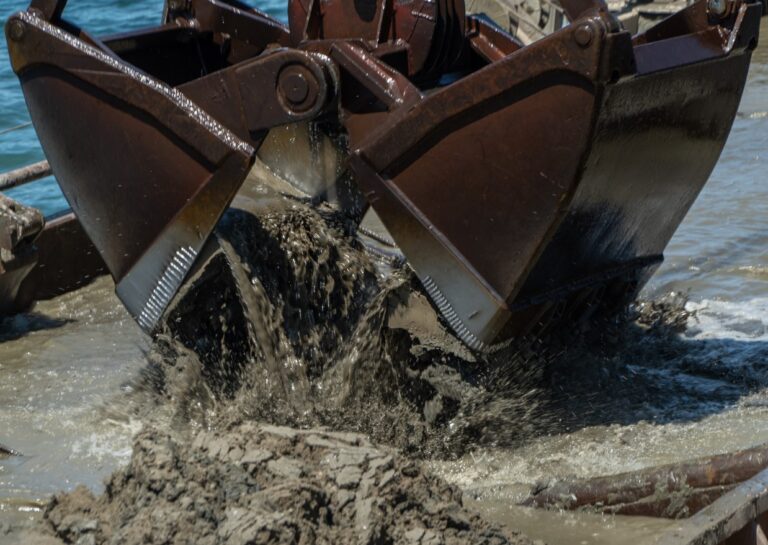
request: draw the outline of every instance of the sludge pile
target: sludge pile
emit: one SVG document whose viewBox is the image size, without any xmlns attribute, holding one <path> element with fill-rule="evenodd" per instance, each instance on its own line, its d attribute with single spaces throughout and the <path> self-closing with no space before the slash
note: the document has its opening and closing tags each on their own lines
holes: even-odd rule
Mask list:
<svg viewBox="0 0 768 545">
<path fill-rule="evenodd" d="M 179 443 L 161 431 L 144 431 L 137 439 L 132 463 L 109 479 L 105 495 L 95 500 L 85 488 L 54 499 L 46 515 L 49 524 L 67 543 L 178 543 L 215 544 L 368 543 L 477 544 L 530 543 L 526 538 L 505 535 L 462 508 L 459 490 L 424 472 L 419 465 L 389 449 L 372 446 L 362 435 L 306 431 L 245 423 L 220 432 L 199 432 L 191 444 Z"/>
<path fill-rule="evenodd" d="M 539 403 L 523 371 L 496 395 L 484 386 L 488 381 L 470 353 L 439 324 L 437 317 L 404 269 L 382 277 L 341 216 L 326 206 L 318 208 L 259 184 L 258 191 L 269 193 L 268 205 L 256 211 L 231 208 L 217 230 L 218 247 L 181 294 L 150 353 L 139 410 L 150 426 L 137 437 L 131 465 L 114 473 L 99 499 L 83 489 L 56 497 L 46 510 L 44 527 L 66 543 L 181 543 L 193 537 L 199 543 L 527 543 L 526 538 L 495 529 L 462 507 L 460 491 L 426 472 L 417 459 L 432 455 L 451 456 L 493 432 L 493 420 L 510 441 L 523 434 Z M 171 407 L 175 414 L 170 431 L 152 420 L 152 403 Z M 403 449 L 376 446 L 371 440 Z"/>
</svg>

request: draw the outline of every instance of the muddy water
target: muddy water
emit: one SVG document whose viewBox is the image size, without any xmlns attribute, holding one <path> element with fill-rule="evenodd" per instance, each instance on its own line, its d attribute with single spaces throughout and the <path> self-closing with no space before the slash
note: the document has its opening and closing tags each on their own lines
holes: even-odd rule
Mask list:
<svg viewBox="0 0 768 545">
<path fill-rule="evenodd" d="M 131 437 L 140 427 L 123 408 L 121 399 L 131 380 L 143 365 L 147 342 L 114 295 L 112 282 L 104 277 L 89 287 L 52 301 L 39 303 L 34 312 L 4 321 L 1 329 L 4 340 L 0 353 L 0 442 L 20 452 L 23 456 L 0 457 L 0 521 L 34 517 L 40 501 L 60 489 L 69 489 L 81 482 L 98 489 L 104 476 L 130 457 Z"/>
<path fill-rule="evenodd" d="M 768 140 L 768 99 L 762 91 L 768 77 L 768 53 L 758 48 L 744 100 L 730 140 L 715 174 L 667 251 L 667 261 L 647 289 L 645 296 L 656 299 L 673 290 L 689 291 L 690 328 L 680 337 L 634 335 L 623 348 L 581 364 L 596 372 L 583 373 L 560 369 L 564 386 L 549 394 L 546 405 L 554 408 L 551 414 L 534 413 L 530 426 L 539 430 L 515 446 L 475 448 L 456 461 L 431 463 L 437 473 L 464 488 L 473 505 L 491 519 L 523 530 L 550 543 L 612 543 L 617 534 L 642 542 L 667 525 L 653 520 L 546 513 L 511 506 L 538 481 L 574 476 L 605 475 L 768 442 L 768 313 L 765 209 L 768 205 L 768 187 L 763 184 Z M 112 295 L 110 282 L 104 279 L 90 288 L 37 307 L 35 314 L 2 324 L 7 338 L 0 349 L 0 442 L 24 453 L 22 457 L 0 457 L 0 523 L 35 517 L 37 502 L 54 491 L 83 483 L 99 492 L 102 478 L 129 459 L 131 438 L 141 425 L 133 416 L 131 384 L 146 363 L 147 342 Z M 284 317 L 299 316 L 305 310 L 292 303 Z M 514 424 L 514 416 L 501 414 L 494 425 Z M 296 355 L 308 358 L 292 338 Z M 285 266 L 295 263 L 289 254 Z"/>
</svg>

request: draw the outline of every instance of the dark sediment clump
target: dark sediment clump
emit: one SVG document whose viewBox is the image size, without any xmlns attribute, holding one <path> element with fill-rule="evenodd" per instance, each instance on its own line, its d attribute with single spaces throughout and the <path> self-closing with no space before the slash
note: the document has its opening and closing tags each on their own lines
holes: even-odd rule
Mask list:
<svg viewBox="0 0 768 545">
<path fill-rule="evenodd" d="M 131 464 L 110 477 L 104 494 L 96 499 L 85 488 L 53 498 L 44 516 L 51 529 L 68 543 L 195 543 L 199 544 L 296 543 L 347 543 L 480 544 L 531 543 L 518 534 L 503 534 L 461 507 L 461 491 L 426 473 L 418 464 L 387 448 L 373 446 L 363 435 L 308 431 L 246 423 L 216 432 L 198 432 L 190 442 L 180 442 L 163 432 L 148 429 L 138 436 Z"/>
<path fill-rule="evenodd" d="M 84 489 L 54 497 L 44 516 L 44 533 L 68 543 L 371 543 L 529 543 L 526 537 L 496 530 L 463 507 L 460 491 L 427 472 L 418 458 L 456 455 L 478 440 L 491 440 L 488 412 L 506 412 L 508 425 L 495 430 L 511 439 L 524 425 L 513 425 L 536 408 L 535 396 L 521 389 L 522 379 L 506 381 L 507 403 L 483 387 L 490 376 L 441 324 L 407 270 L 381 275 L 343 217 L 330 208 L 316 207 L 295 198 L 272 195 L 259 200 L 260 210 L 231 209 L 219 225 L 214 247 L 178 297 L 154 345 L 138 391 L 148 428 L 137 437 L 130 465 L 111 476 L 104 494 L 96 498 Z M 156 407 L 172 408 L 172 426 L 152 423 Z"/>
<path fill-rule="evenodd" d="M 537 384 L 541 367 L 527 360 L 541 355 L 519 349 L 502 351 L 481 363 L 443 326 L 407 268 L 381 275 L 345 218 L 327 206 L 316 207 L 292 198 L 281 196 L 259 211 L 232 208 L 218 227 L 216 249 L 179 298 L 154 349 L 148 374 L 154 389 L 177 407 L 180 420 L 210 423 L 212 413 L 219 425 L 249 419 L 296 427 L 322 426 L 367 434 L 376 442 L 392 445 L 418 457 L 456 456 L 479 443 L 512 443 L 545 426 Z"/>
</svg>

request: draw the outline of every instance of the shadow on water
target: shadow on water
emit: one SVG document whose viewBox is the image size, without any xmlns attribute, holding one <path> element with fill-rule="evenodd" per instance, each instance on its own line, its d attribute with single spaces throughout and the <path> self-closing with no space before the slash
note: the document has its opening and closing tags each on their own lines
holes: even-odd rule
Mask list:
<svg viewBox="0 0 768 545">
<path fill-rule="evenodd" d="M 12 341 L 23 337 L 34 332 L 59 328 L 73 322 L 73 319 L 55 318 L 34 312 L 15 315 L 7 318 L 0 319 L 0 342 Z"/>
<path fill-rule="evenodd" d="M 581 342 L 582 346 L 570 350 L 554 360 L 546 373 L 546 387 L 551 398 L 549 408 L 559 415 L 559 431 L 573 431 L 587 426 L 616 424 L 627 425 L 643 421 L 661 424 L 698 421 L 739 404 L 747 406 L 768 403 L 768 397 L 761 393 L 768 385 L 768 342 L 761 340 L 691 338 L 685 323 L 695 323 L 696 317 L 687 315 L 679 301 L 675 306 L 667 306 L 663 303 L 645 303 L 663 315 L 657 324 L 648 324 L 642 315 L 617 329 L 603 333 L 597 341 L 587 338 Z M 664 323 L 671 318 L 673 323 Z"/>
</svg>

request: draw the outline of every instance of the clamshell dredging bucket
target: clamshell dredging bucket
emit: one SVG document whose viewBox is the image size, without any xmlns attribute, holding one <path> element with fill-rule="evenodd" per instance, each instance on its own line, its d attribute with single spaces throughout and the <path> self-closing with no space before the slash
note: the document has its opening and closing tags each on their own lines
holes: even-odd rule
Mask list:
<svg viewBox="0 0 768 545">
<path fill-rule="evenodd" d="M 64 193 L 115 277 L 122 300 L 145 329 L 153 329 L 245 177 L 269 129 L 294 122 L 315 122 L 347 136 L 348 166 L 363 196 L 380 217 L 449 325 L 472 348 L 479 349 L 555 319 L 589 312 L 595 301 L 622 302 L 633 295 L 662 259 L 662 251 L 714 167 L 733 122 L 758 33 L 761 4 L 713 0 L 693 5 L 633 39 L 599 1 L 563 0 L 571 25 L 527 47 L 476 16 L 457 24 L 461 1 L 432 3 L 415 0 L 378 4 L 364 36 L 355 36 L 357 25 L 343 2 L 316 1 L 294 5 L 291 30 L 234 0 L 192 0 L 168 3 L 164 25 L 99 41 L 62 20 L 63 0 L 35 0 L 30 10 L 13 16 L 5 27 L 13 66 L 19 77 L 40 140 Z M 322 25 L 335 20 L 333 34 Z"/>
</svg>

